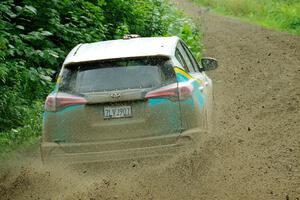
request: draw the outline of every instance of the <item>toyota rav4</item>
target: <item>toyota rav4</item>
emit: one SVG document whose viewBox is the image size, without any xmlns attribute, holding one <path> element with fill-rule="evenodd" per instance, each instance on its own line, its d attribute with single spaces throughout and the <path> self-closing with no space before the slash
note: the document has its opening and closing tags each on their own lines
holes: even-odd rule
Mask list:
<svg viewBox="0 0 300 200">
<path fill-rule="evenodd" d="M 207 132 L 210 113 L 212 108 L 213 94 L 212 80 L 205 74 L 205 71 L 217 68 L 217 60 L 210 58 L 203 58 L 199 64 L 186 45 L 179 37 L 163 37 L 135 38 L 128 37 L 124 39 L 77 45 L 67 56 L 60 71 L 54 91 L 48 95 L 45 104 L 41 150 L 42 158 L 46 163 L 53 160 L 65 162 L 93 162 L 136 158 L 152 156 L 169 155 L 173 154 L 186 145 L 192 145 L 193 141 L 201 139 L 201 135 Z"/>
</svg>

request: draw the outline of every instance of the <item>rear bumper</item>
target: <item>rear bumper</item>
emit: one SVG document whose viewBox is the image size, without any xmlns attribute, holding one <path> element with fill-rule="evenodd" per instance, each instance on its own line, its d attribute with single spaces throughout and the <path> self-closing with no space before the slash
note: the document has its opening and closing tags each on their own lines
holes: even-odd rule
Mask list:
<svg viewBox="0 0 300 200">
<path fill-rule="evenodd" d="M 175 134 L 163 136 L 149 138 L 118 141 L 116 142 L 87 143 L 59 143 L 61 144 L 46 142 L 41 142 L 41 154 L 43 162 L 47 164 L 52 162 L 67 163 L 84 163 L 99 162 L 132 159 L 152 157 L 166 157 L 171 156 L 192 146 L 199 137 L 203 131 L 196 129 L 192 129 L 179 134 Z"/>
</svg>

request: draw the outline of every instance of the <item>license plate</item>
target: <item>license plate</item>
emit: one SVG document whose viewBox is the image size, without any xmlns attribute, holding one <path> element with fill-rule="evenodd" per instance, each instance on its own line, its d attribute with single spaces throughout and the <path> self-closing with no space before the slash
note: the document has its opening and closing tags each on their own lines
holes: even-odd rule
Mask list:
<svg viewBox="0 0 300 200">
<path fill-rule="evenodd" d="M 132 110 L 131 106 L 113 106 L 109 107 L 104 107 L 104 119 L 117 118 L 121 118 L 132 117 Z"/>
</svg>

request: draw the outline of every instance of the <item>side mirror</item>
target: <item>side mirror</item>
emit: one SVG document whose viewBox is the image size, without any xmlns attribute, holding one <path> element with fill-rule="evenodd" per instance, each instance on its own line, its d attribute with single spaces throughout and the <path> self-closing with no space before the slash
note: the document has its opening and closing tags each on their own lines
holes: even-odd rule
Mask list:
<svg viewBox="0 0 300 200">
<path fill-rule="evenodd" d="M 218 63 L 216 59 L 212 58 L 204 57 L 206 58 L 202 58 L 201 60 L 202 70 L 205 71 L 213 70 L 217 68 L 218 67 Z"/>
</svg>

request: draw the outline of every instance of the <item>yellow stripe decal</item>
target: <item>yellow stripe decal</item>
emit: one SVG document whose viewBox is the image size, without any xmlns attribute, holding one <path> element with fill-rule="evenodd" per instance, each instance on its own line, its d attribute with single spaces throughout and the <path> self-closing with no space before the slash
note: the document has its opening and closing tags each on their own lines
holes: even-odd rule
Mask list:
<svg viewBox="0 0 300 200">
<path fill-rule="evenodd" d="M 189 79 L 192 79 L 196 81 L 201 84 L 203 84 L 203 81 L 198 79 L 193 78 L 192 76 L 187 73 L 182 69 L 177 67 L 175 67 L 175 72 L 180 74 L 184 76 Z"/>
<path fill-rule="evenodd" d="M 62 80 L 62 77 L 60 76 L 58 76 L 57 81 L 57 82 L 55 83 L 60 84 Z"/>
<path fill-rule="evenodd" d="M 176 67 L 175 68 L 175 72 L 178 73 L 179 73 L 190 79 L 194 78 L 193 77 L 180 68 Z"/>
</svg>

